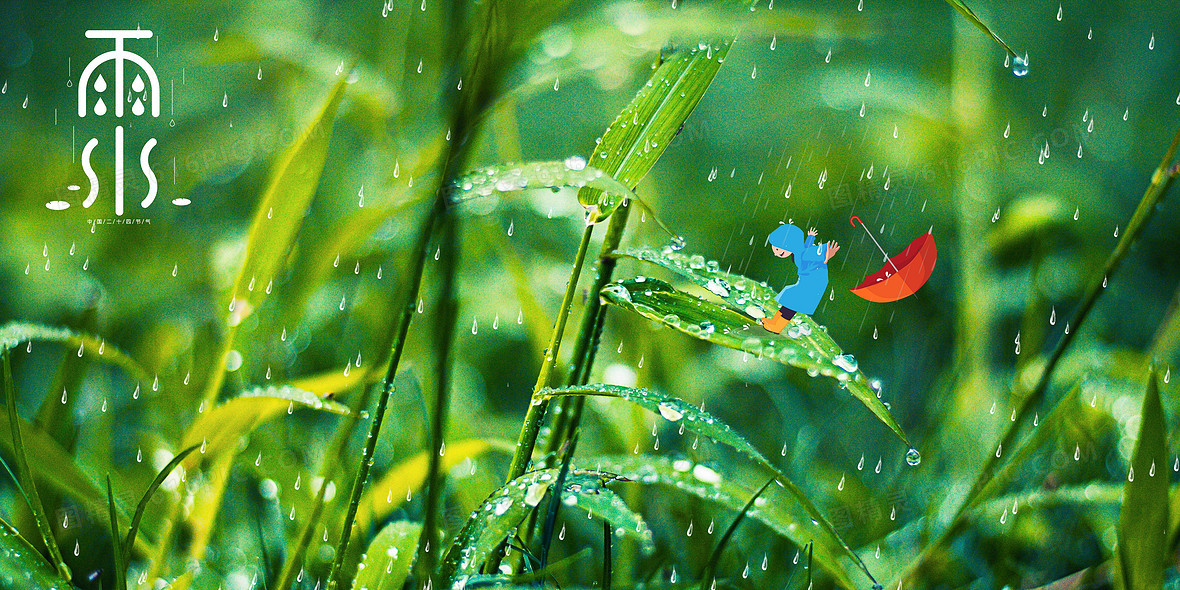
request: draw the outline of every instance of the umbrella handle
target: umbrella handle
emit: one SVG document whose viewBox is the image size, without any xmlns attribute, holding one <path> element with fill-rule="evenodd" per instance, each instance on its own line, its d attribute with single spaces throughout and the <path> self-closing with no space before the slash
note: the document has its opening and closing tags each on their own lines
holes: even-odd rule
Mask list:
<svg viewBox="0 0 1180 590">
<path fill-rule="evenodd" d="M 889 264 L 889 265 L 893 267 L 895 271 L 900 273 L 900 271 L 892 261 L 887 252 L 883 249 L 869 230 L 858 216 L 850 216 L 850 224 L 854 226 L 857 224 L 853 220 L 860 222 L 862 229 L 864 229 L 870 238 L 884 256 Z"/>
</svg>

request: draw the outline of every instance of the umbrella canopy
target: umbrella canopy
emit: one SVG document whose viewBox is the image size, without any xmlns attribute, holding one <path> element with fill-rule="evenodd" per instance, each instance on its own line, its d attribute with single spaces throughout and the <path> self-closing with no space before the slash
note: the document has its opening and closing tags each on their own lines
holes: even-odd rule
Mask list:
<svg viewBox="0 0 1180 590">
<path fill-rule="evenodd" d="M 933 234 L 929 231 L 914 240 L 906 249 L 896 256 L 892 257 L 882 269 L 869 276 L 859 285 L 850 291 L 868 301 L 879 302 L 893 302 L 913 294 L 926 283 L 935 266 L 937 258 L 937 249 Z"/>
</svg>

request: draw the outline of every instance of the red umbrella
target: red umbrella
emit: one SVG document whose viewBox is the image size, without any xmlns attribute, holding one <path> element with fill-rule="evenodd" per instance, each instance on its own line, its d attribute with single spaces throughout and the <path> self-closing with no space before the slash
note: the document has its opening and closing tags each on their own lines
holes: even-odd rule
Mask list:
<svg viewBox="0 0 1180 590">
<path fill-rule="evenodd" d="M 879 302 L 893 302 L 913 294 L 926 283 L 934 268 L 937 258 L 937 249 L 931 230 L 912 241 L 908 247 L 896 256 L 890 258 L 858 216 L 852 216 L 849 223 L 855 225 L 857 221 L 889 261 L 882 269 L 869 276 L 859 285 L 850 291 L 868 301 Z"/>
</svg>

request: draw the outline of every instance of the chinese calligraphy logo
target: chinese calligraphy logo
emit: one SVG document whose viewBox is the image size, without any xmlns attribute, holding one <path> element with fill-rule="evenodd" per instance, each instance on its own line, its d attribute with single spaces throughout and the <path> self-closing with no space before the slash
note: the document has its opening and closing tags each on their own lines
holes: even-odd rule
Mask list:
<svg viewBox="0 0 1180 590">
<path fill-rule="evenodd" d="M 131 104 L 130 114 L 139 118 L 150 111 L 150 117 L 159 118 L 160 84 L 155 71 L 145 58 L 124 48 L 126 39 L 150 39 L 153 32 L 146 30 L 87 30 L 85 36 L 90 39 L 114 39 L 114 49 L 101 54 L 89 62 L 82 72 L 77 86 L 78 117 L 83 118 L 91 114 L 98 117 L 113 116 L 119 124 L 125 119 L 125 104 Z M 114 212 L 118 217 L 124 214 L 125 189 L 124 182 L 124 125 L 116 124 L 114 130 Z M 154 136 L 145 142 L 139 154 L 139 163 L 148 184 L 146 194 L 139 203 L 145 209 L 153 203 L 158 193 L 158 180 L 149 163 L 150 152 L 158 144 Z M 82 167 L 89 181 L 89 192 L 81 204 L 85 208 L 90 208 L 99 196 L 100 184 L 91 162 L 92 153 L 99 144 L 99 140 L 96 136 L 86 143 L 82 152 Z M 113 85 L 109 83 L 97 70 L 109 61 L 114 63 Z M 62 200 L 52 200 L 45 205 L 52 210 L 63 210 L 70 207 L 70 202 Z M 128 89 L 126 83 L 129 63 L 138 68 Z M 179 206 L 189 205 L 189 199 L 179 198 L 172 201 Z M 81 190 L 76 184 L 66 188 L 72 191 Z"/>
</svg>

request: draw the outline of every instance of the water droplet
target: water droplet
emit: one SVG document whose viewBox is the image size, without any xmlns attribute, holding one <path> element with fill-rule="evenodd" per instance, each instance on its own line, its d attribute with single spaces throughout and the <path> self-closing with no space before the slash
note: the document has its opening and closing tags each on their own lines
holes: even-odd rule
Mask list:
<svg viewBox="0 0 1180 590">
<path fill-rule="evenodd" d="M 471 330 L 471 332 L 473 335 L 477 334 L 478 328 L 478 324 L 477 319 L 473 318 L 473 322 Z"/>
<path fill-rule="evenodd" d="M 864 85 L 866 88 L 870 86 L 871 78 L 871 71 L 869 71 L 866 75 L 866 77 L 864 81 Z"/>
<path fill-rule="evenodd" d="M 1059 4 L 1058 10 L 1056 14 L 1056 19 L 1057 21 L 1061 21 L 1063 16 L 1062 4 Z"/>
<path fill-rule="evenodd" d="M 1022 77 L 1028 74 L 1029 68 L 1027 55 L 1023 56 L 1018 56 L 1013 59 L 1013 66 L 1012 71 L 1015 76 Z"/>
<path fill-rule="evenodd" d="M 227 108 L 228 104 L 228 95 L 226 91 L 223 95 L 222 106 Z"/>
<path fill-rule="evenodd" d="M 1154 50 L 1155 44 L 1155 40 L 1154 33 L 1152 33 L 1149 40 L 1148 47 L 1149 50 Z"/>
<path fill-rule="evenodd" d="M 921 457 L 920 452 L 913 448 L 910 448 L 907 452 L 905 457 L 907 464 L 911 466 L 915 466 L 919 465 L 921 461 Z"/>
</svg>

